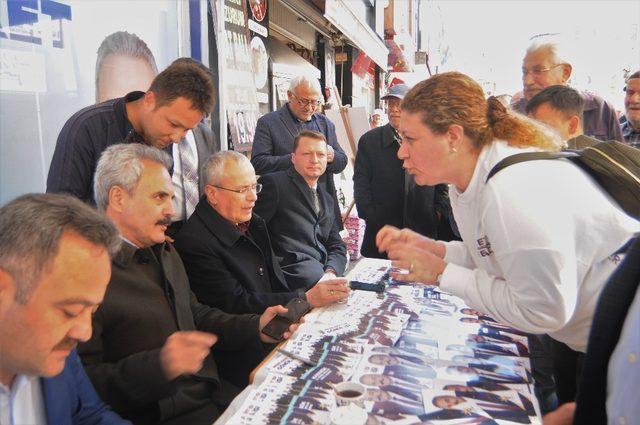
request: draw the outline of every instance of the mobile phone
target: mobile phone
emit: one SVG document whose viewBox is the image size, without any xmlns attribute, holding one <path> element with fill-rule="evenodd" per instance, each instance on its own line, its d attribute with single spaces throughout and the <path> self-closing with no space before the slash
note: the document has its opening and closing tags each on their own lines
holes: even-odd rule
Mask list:
<svg viewBox="0 0 640 425">
<path fill-rule="evenodd" d="M 262 333 L 276 340 L 282 340 L 284 334 L 288 329 L 290 325 L 299 321 L 301 317 L 308 312 L 311 308 L 310 304 L 306 301 L 299 298 L 294 298 L 285 305 L 288 311 L 283 315 L 278 314 L 262 329 Z"/>
<path fill-rule="evenodd" d="M 358 281 L 350 281 L 350 288 L 354 290 L 360 290 L 371 291 L 381 293 L 385 290 L 386 286 L 384 282 L 370 283 Z"/>
</svg>

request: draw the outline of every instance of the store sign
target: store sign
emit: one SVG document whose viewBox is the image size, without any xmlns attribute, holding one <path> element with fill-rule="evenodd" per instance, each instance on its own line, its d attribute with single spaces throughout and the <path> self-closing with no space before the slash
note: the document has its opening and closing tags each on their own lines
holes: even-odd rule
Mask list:
<svg viewBox="0 0 640 425">
<path fill-rule="evenodd" d="M 66 20 L 70 21 L 72 16 L 70 6 L 65 4 L 50 0 L 9 0 L 6 4 L 7 21 L 8 27 L 4 27 L 0 19 L 0 38 L 4 38 L 38 45 L 42 45 L 43 39 L 51 39 L 53 47 L 62 48 L 61 20 Z M 49 22 L 56 22 L 57 26 L 49 25 Z"/>
<path fill-rule="evenodd" d="M 252 52 L 255 48 L 250 43 L 247 30 L 248 20 L 247 0 L 224 0 L 224 44 L 220 50 L 224 52 L 223 62 L 225 69 L 226 80 L 223 88 L 228 121 L 231 131 L 231 137 L 234 151 L 247 151 L 251 150 L 256 125 L 259 114 L 256 81 L 254 77 Z M 261 52 L 260 46 L 256 46 L 256 51 Z"/>
<path fill-rule="evenodd" d="M 251 55 L 254 79 L 260 115 L 270 112 L 269 101 L 270 86 L 268 76 L 269 66 L 268 33 L 268 4 L 267 0 L 248 0 L 248 27 L 250 31 L 250 39 Z"/>
<path fill-rule="evenodd" d="M 335 59 L 336 63 L 343 63 L 348 61 L 348 54 L 345 52 L 338 52 L 337 54 L 336 52 Z"/>
</svg>

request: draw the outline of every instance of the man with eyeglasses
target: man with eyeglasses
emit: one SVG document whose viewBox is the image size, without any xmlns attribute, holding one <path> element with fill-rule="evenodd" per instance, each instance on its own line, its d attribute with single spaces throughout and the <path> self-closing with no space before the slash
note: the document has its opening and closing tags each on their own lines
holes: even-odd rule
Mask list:
<svg viewBox="0 0 640 425">
<path fill-rule="evenodd" d="M 538 36 L 529 47 L 523 60 L 522 70 L 523 88 L 523 96 L 510 106 L 519 113 L 525 114 L 527 104 L 532 97 L 547 87 L 555 85 L 567 85 L 572 73 L 572 66 L 567 59 L 567 54 L 562 52 L 564 47 L 557 35 Z M 612 140 L 623 141 L 623 137 L 614 106 L 598 96 L 588 92 L 582 91 L 580 93 L 584 100 L 583 122 L 585 135 L 604 141 Z"/>
<path fill-rule="evenodd" d="M 285 304 L 293 298 L 305 298 L 312 307 L 324 306 L 345 298 L 349 291 L 344 279 L 327 280 L 300 290 L 294 289 L 285 278 L 272 248 L 272 243 L 264 220 L 252 212 L 261 188 L 251 163 L 244 155 L 233 151 L 225 151 L 212 155 L 204 164 L 205 195 L 200 201 L 195 210 L 176 238 L 175 245 L 184 262 L 192 289 L 201 302 L 229 313 L 259 313 L 269 306 L 277 304 Z"/>
<path fill-rule="evenodd" d="M 103 152 L 97 164 L 94 189 L 97 207 L 114 223 L 123 242 L 111 260 L 111 275 L 103 301 L 92 317 L 93 333 L 87 332 L 88 341 L 79 345 L 78 350 L 86 371 L 101 398 L 119 414 L 137 424 L 212 424 L 239 391 L 223 373 L 247 376 L 254 365 L 243 361 L 265 350 L 265 343 L 277 342 L 262 332 L 263 327 L 278 314 L 287 313 L 283 306 L 269 307 L 259 314 L 233 315 L 200 303 L 191 291 L 183 263 L 173 246 L 165 241 L 165 231 L 175 212 L 172 200 L 174 193 L 172 180 L 169 174 L 170 158 L 165 152 L 142 144 L 130 143 L 111 146 Z M 216 363 L 210 352 L 234 357 L 235 363 L 224 366 Z M 292 324 L 283 336 L 288 338 L 297 326 Z"/>
<path fill-rule="evenodd" d="M 337 174 L 343 171 L 347 164 L 347 159 L 346 155 L 338 143 L 334 124 L 325 116 L 317 112 L 323 101 L 320 85 L 317 79 L 304 76 L 299 76 L 291 80 L 288 95 L 289 102 L 277 111 L 266 114 L 259 119 L 257 123 L 253 144 L 251 161 L 257 173 L 262 174 L 285 170 L 291 167 L 291 157 L 294 139 L 301 131 L 306 130 L 318 131 L 326 137 L 328 147 L 326 171 L 319 181 L 320 186 L 326 190 L 334 200 L 334 212 L 338 226 L 342 230 L 342 221 L 333 178 L 333 174 Z"/>
</svg>

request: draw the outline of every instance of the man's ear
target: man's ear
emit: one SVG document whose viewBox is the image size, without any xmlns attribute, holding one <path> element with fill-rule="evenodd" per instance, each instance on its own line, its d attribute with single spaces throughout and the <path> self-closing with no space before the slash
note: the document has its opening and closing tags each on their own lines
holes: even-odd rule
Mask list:
<svg viewBox="0 0 640 425">
<path fill-rule="evenodd" d="M 216 205 L 218 203 L 217 196 L 217 188 L 209 184 L 206 184 L 204 189 L 206 198 L 208 202 L 212 205 Z"/>
<path fill-rule="evenodd" d="M 574 115 L 570 118 L 569 123 L 569 132 L 572 137 L 575 136 L 580 124 L 580 119 L 581 118 L 576 115 Z"/>
<path fill-rule="evenodd" d="M 108 196 L 108 207 L 114 211 L 118 212 L 122 212 L 124 209 L 126 198 L 130 195 L 124 189 L 116 185 L 117 186 L 113 186 L 109 189 Z"/>
<path fill-rule="evenodd" d="M 570 79 L 572 72 L 572 65 L 567 63 L 563 64 L 562 65 L 562 73 L 563 83 L 568 83 L 566 82 Z"/>
<path fill-rule="evenodd" d="M 148 110 L 154 110 L 156 107 L 156 102 L 157 100 L 154 92 L 149 90 L 145 94 L 143 98 L 143 103 Z"/>
<path fill-rule="evenodd" d="M 7 306 L 11 304 L 15 298 L 16 290 L 16 284 L 15 280 L 8 271 L 0 267 L 0 312 L 4 310 Z"/>
</svg>

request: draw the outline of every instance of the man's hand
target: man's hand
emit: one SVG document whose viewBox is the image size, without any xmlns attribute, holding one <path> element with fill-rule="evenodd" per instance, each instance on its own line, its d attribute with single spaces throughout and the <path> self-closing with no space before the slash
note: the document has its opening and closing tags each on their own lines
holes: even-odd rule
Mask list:
<svg viewBox="0 0 640 425">
<path fill-rule="evenodd" d="M 446 251 L 446 247 L 442 242 L 434 240 L 409 229 L 399 229 L 390 225 L 385 225 L 376 236 L 376 244 L 380 252 L 389 252 L 392 245 L 399 244 L 431 252 L 440 258 L 444 258 Z"/>
<path fill-rule="evenodd" d="M 259 321 L 260 337 L 261 340 L 266 343 L 274 343 L 278 342 L 278 341 L 262 333 L 262 329 L 278 314 L 284 315 L 288 310 L 284 307 L 280 305 L 276 305 L 267 308 L 260 317 Z M 299 325 L 295 323 L 289 326 L 288 331 L 284 332 L 283 339 L 288 339 L 297 329 Z M 298 323 L 304 323 L 304 318 L 301 318 Z"/>
<path fill-rule="evenodd" d="M 327 163 L 332 163 L 334 159 L 335 154 L 334 150 L 332 146 L 327 144 Z"/>
<path fill-rule="evenodd" d="M 344 278 L 334 278 L 336 279 L 322 280 L 322 279 L 306 292 L 306 296 L 307 300 L 312 307 L 319 307 L 331 304 L 344 299 L 348 297 L 350 290 L 347 280 Z"/>
<path fill-rule="evenodd" d="M 198 331 L 178 331 L 168 337 L 160 352 L 160 363 L 165 376 L 168 380 L 172 380 L 184 374 L 195 374 L 201 369 L 203 361 L 210 351 L 211 346 L 217 342 L 217 335 Z"/>
<path fill-rule="evenodd" d="M 574 417 L 576 406 L 575 402 L 570 403 L 566 403 L 557 408 L 556 410 L 547 414 L 543 418 L 543 425 L 572 425 Z"/>
</svg>

